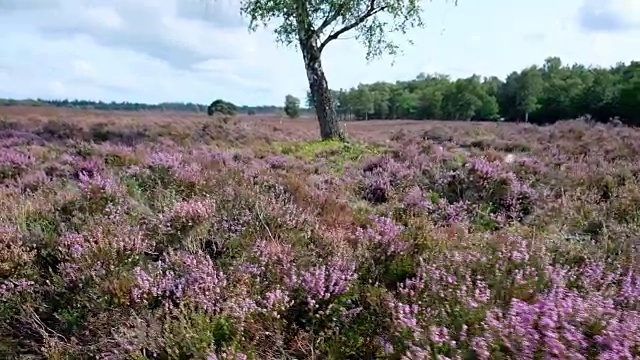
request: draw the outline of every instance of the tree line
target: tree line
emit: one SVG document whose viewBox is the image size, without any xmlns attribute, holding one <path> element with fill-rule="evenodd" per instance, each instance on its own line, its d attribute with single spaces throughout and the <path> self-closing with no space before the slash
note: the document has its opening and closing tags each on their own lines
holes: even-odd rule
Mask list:
<svg viewBox="0 0 640 360">
<path fill-rule="evenodd" d="M 616 117 L 627 124 L 640 125 L 640 62 L 634 61 L 628 64 L 619 63 L 610 68 L 592 67 L 577 64 L 564 65 L 559 57 L 548 57 L 541 66 L 533 65 L 518 72 L 514 71 L 503 80 L 496 77 L 483 77 L 476 75 L 467 78 L 452 80 L 449 76 L 440 74 L 421 74 L 411 81 L 398 81 L 394 83 L 380 82 L 359 85 L 350 89 L 331 90 L 335 111 L 342 120 L 396 119 L 485 120 L 525 121 L 539 124 L 550 123 L 560 120 L 589 116 L 595 120 L 605 122 Z M 307 106 L 314 107 L 313 97 L 307 92 Z"/>
<path fill-rule="evenodd" d="M 211 105 L 205 105 L 188 102 L 167 102 L 156 104 L 149 104 L 133 102 L 108 102 L 84 100 L 70 100 L 66 99 L 62 100 L 28 99 L 23 100 L 7 99 L 0 98 L 0 106 L 50 106 L 64 108 L 90 109 L 112 111 L 171 111 L 201 113 L 206 113 Z M 272 114 L 281 112 L 284 110 L 282 106 L 274 106 L 270 105 L 260 106 L 239 106 L 233 105 L 235 112 L 249 114 Z"/>
<path fill-rule="evenodd" d="M 548 57 L 541 66 L 535 65 L 510 73 L 506 78 L 473 76 L 455 80 L 444 74 L 420 74 L 414 80 L 363 84 L 350 89 L 330 90 L 334 108 L 340 120 L 405 119 L 428 120 L 487 120 L 526 121 L 538 124 L 552 123 L 558 120 L 578 118 L 587 115 L 597 121 L 605 122 L 617 118 L 630 125 L 640 125 L 640 61 L 633 61 L 628 64 L 619 63 L 609 68 L 584 66 L 579 64 L 566 65 L 557 57 Z M 194 103 L 168 102 L 157 104 L 149 104 L 130 102 L 109 102 L 81 100 L 22 100 L 0 99 L 0 106 L 20 105 L 25 106 L 46 106 L 106 110 L 135 111 L 181 111 L 199 113 L 224 111 L 217 109 L 218 103 L 228 104 L 234 113 L 257 114 L 270 114 L 285 113 L 293 118 L 314 108 L 313 97 L 307 92 L 306 104 L 309 109 L 300 108 L 300 101 L 292 95 L 287 95 L 284 106 L 237 106 L 220 99 L 207 106 Z"/>
</svg>

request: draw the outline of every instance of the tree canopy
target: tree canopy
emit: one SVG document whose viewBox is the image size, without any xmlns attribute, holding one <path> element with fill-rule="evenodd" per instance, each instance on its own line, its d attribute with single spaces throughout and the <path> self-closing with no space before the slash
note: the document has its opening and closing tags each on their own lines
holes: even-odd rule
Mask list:
<svg viewBox="0 0 640 360">
<path fill-rule="evenodd" d="M 463 79 L 454 80 L 444 74 L 419 74 L 414 80 L 360 84 L 350 89 L 330 90 L 332 103 L 338 116 L 343 120 L 389 119 L 494 120 L 502 118 L 506 121 L 524 121 L 528 112 L 530 122 L 541 124 L 590 115 L 597 121 L 605 121 L 618 116 L 624 123 L 640 126 L 640 62 L 620 63 L 608 68 L 587 66 L 578 64 L 566 65 L 557 57 L 548 57 L 541 66 L 532 66 L 510 73 L 504 80 L 494 76 L 486 77 L 476 75 Z M 107 110 L 158 110 L 204 112 L 207 106 L 193 103 L 164 103 L 151 105 L 138 103 L 97 102 L 84 100 L 22 100 L 0 99 L 0 106 L 14 105 L 71 107 Z M 273 114 L 282 111 L 284 107 L 270 106 L 254 107 L 242 106 L 237 109 L 244 113 Z M 308 91 L 306 101 L 307 107 L 314 107 L 314 100 Z"/>
<path fill-rule="evenodd" d="M 592 67 L 577 64 L 563 65 L 560 58 L 548 57 L 541 66 L 534 65 L 511 73 L 503 80 L 496 77 L 484 77 L 477 75 L 462 79 L 452 80 L 449 76 L 440 74 L 420 74 L 413 80 L 392 83 L 380 82 L 359 85 L 350 89 L 331 90 L 335 108 L 340 118 L 344 120 L 353 119 L 363 120 L 372 119 L 398 119 L 485 120 L 494 120 L 502 118 L 508 121 L 529 121 L 535 123 L 547 123 L 589 115 L 598 121 L 605 121 L 617 117 L 629 124 L 640 125 L 640 62 L 620 63 L 610 68 Z M 313 100 L 308 92 L 307 105 L 313 105 Z"/>
<path fill-rule="evenodd" d="M 221 99 L 217 99 L 210 104 L 207 108 L 207 113 L 210 117 L 216 113 L 219 113 L 225 115 L 235 115 L 237 112 L 237 106 L 230 102 Z"/>
<path fill-rule="evenodd" d="M 295 118 L 299 117 L 300 113 L 300 100 L 296 97 L 290 94 L 285 97 L 285 102 L 284 111 L 286 115 L 290 118 Z"/>
<path fill-rule="evenodd" d="M 250 30 L 256 30 L 259 26 L 272 27 L 277 41 L 287 46 L 299 46 L 303 30 L 307 30 L 309 34 L 317 44 L 320 52 L 331 42 L 351 31 L 355 33 L 355 38 L 365 45 L 367 52 L 366 58 L 370 60 L 386 53 L 396 54 L 398 50 L 398 44 L 388 37 L 389 33 L 394 32 L 406 33 L 408 29 L 423 25 L 421 0 L 310 0 L 303 2 L 295 0 L 242 0 L 241 11 L 250 20 Z"/>
</svg>

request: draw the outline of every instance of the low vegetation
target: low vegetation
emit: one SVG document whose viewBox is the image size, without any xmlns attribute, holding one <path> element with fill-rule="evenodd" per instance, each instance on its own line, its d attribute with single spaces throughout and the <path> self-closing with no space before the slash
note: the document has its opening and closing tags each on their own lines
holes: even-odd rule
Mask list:
<svg viewBox="0 0 640 360">
<path fill-rule="evenodd" d="M 140 359 L 536 359 L 540 358 L 633 359 L 640 357 L 640 277 L 637 267 L 637 235 L 640 230 L 639 130 L 569 120 L 546 128 L 525 124 L 437 122 L 365 122 L 349 124 L 350 143 L 312 141 L 318 130 L 303 119 L 279 126 L 278 120 L 247 118 L 212 124 L 210 118 L 160 115 L 112 115 L 69 112 L 61 119 L 12 114 L 3 119 L 0 141 L 0 349 L 1 357 Z"/>
</svg>

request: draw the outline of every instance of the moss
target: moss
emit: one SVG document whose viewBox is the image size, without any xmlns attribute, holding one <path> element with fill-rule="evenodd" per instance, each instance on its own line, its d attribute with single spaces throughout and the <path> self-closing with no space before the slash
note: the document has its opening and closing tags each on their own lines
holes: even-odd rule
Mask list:
<svg viewBox="0 0 640 360">
<path fill-rule="evenodd" d="M 346 143 L 338 140 L 329 140 L 327 141 L 315 140 L 313 141 L 291 142 L 283 142 L 271 144 L 277 153 L 294 157 L 307 161 L 319 159 L 325 160 L 330 164 L 332 169 L 340 172 L 343 170 L 346 163 L 360 161 L 363 157 L 380 154 L 387 150 L 382 146 L 358 142 L 350 142 Z"/>
</svg>

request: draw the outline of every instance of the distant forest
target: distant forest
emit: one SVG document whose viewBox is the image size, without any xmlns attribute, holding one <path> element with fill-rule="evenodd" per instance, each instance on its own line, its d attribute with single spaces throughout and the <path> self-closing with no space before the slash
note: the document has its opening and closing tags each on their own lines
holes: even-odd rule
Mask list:
<svg viewBox="0 0 640 360">
<path fill-rule="evenodd" d="M 440 74 L 421 74 L 411 81 L 365 83 L 347 90 L 332 91 L 337 112 L 342 118 L 367 120 L 376 119 L 502 120 L 507 121 L 524 121 L 540 124 L 588 116 L 597 121 L 606 122 L 612 119 L 618 119 L 626 124 L 640 125 L 640 61 L 634 61 L 628 64 L 620 63 L 610 68 L 590 67 L 578 64 L 566 65 L 558 57 L 548 57 L 541 66 L 534 65 L 511 73 L 503 80 L 496 77 L 483 77 L 476 75 L 467 78 L 452 80 L 449 76 Z M 313 99 L 307 93 L 307 105 L 313 105 Z"/>
<path fill-rule="evenodd" d="M 617 119 L 631 125 L 640 125 L 640 61 L 633 61 L 628 64 L 620 63 L 609 68 L 593 67 L 578 64 L 566 65 L 558 57 L 548 57 L 541 66 L 535 65 L 511 73 L 503 80 L 496 77 L 483 77 L 476 75 L 466 78 L 452 80 L 449 76 L 440 74 L 420 74 L 414 80 L 365 84 L 349 89 L 331 90 L 335 108 L 341 120 L 361 120 L 384 119 L 523 121 L 540 124 L 587 116 L 602 122 Z M 207 105 L 188 103 L 164 103 L 153 105 L 138 103 L 110 103 L 79 100 L 0 100 L 0 105 L 48 106 L 108 110 L 207 112 Z M 283 114 L 283 106 L 236 106 L 237 113 L 254 114 Z M 307 92 L 307 108 L 301 109 L 303 113 L 314 107 L 314 102 Z"/>
<path fill-rule="evenodd" d="M 208 105 L 196 104 L 197 103 L 168 102 L 156 104 L 150 104 L 130 102 L 108 102 L 84 100 L 60 100 L 30 99 L 20 100 L 0 98 L 0 106 L 50 106 L 64 108 L 90 109 L 112 111 L 170 111 L 200 113 L 206 113 Z M 237 106 L 237 112 L 248 114 L 272 114 L 282 112 L 284 107 L 266 106 Z"/>
</svg>

